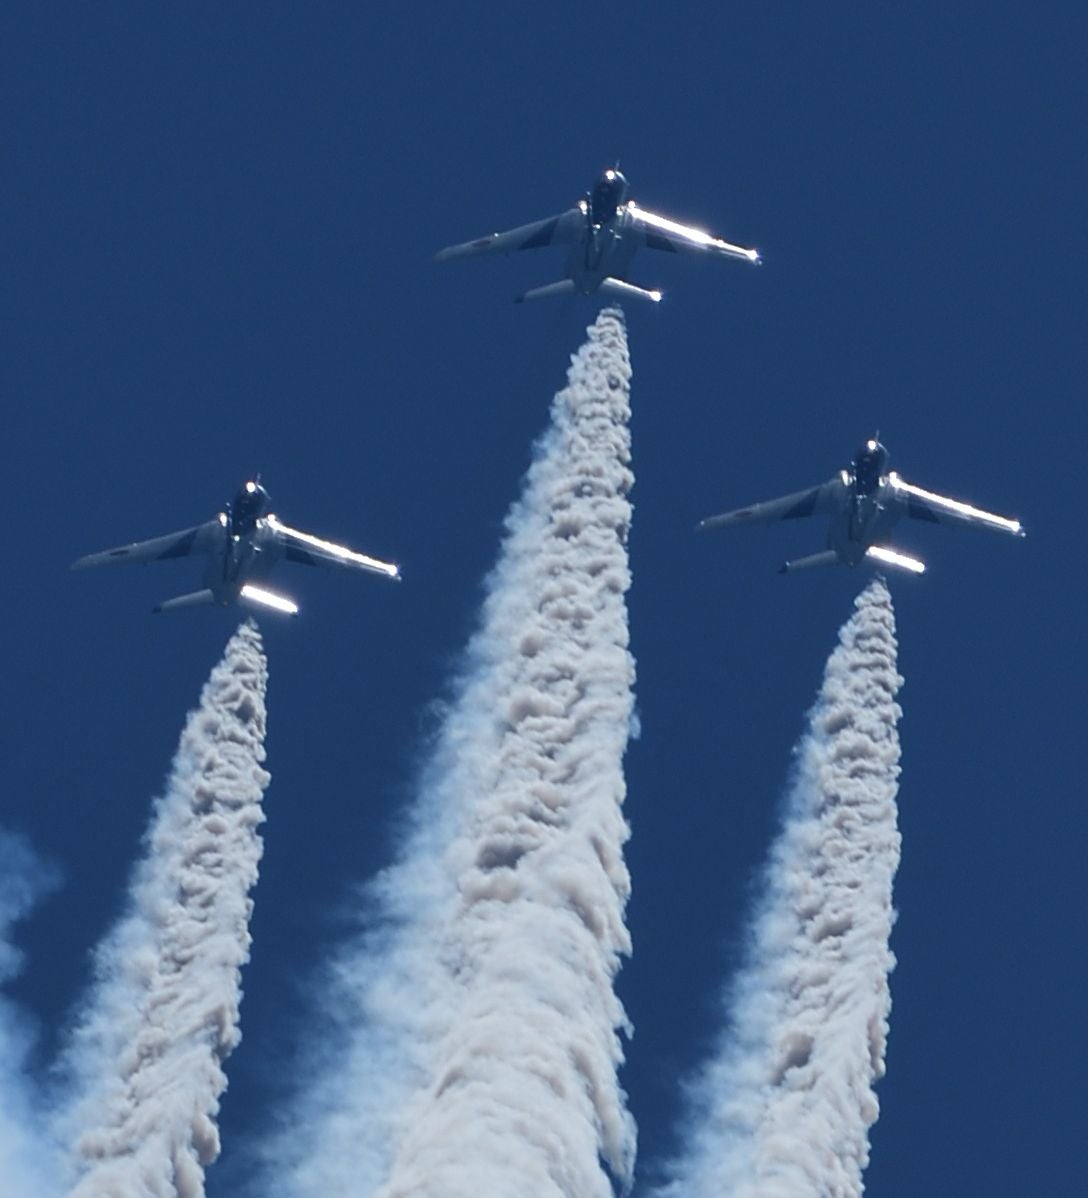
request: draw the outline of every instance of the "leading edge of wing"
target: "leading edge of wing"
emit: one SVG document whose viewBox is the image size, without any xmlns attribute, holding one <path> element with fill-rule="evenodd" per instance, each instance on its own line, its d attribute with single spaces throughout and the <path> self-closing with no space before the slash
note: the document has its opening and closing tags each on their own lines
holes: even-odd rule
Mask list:
<svg viewBox="0 0 1088 1198">
<path fill-rule="evenodd" d="M 399 568 L 396 564 L 383 561 L 355 551 L 285 525 L 272 514 L 267 519 L 268 525 L 276 534 L 282 546 L 285 559 L 309 565 L 341 565 L 358 568 L 400 581 L 401 577 Z"/>
<path fill-rule="evenodd" d="M 973 525 L 981 525 L 1019 537 L 1026 537 L 1026 532 L 1020 520 L 991 513 L 961 501 L 940 495 L 909 483 L 894 472 L 889 479 L 893 487 L 900 495 L 905 505 L 907 517 L 934 522 L 950 521 Z"/>
<path fill-rule="evenodd" d="M 631 201 L 628 208 L 642 233 L 644 243 L 650 248 L 675 252 L 682 250 L 704 251 L 742 259 L 754 264 L 761 264 L 762 260 L 758 251 L 729 243 L 695 227 L 687 226 L 640 207 Z"/>
<path fill-rule="evenodd" d="M 835 487 L 840 484 L 837 479 L 809 489 L 705 518 L 696 527 L 702 531 L 751 523 L 767 523 L 782 520 L 803 518 L 829 511 Z"/>
<path fill-rule="evenodd" d="M 199 526 L 148 540 L 133 543 L 104 551 L 83 556 L 71 564 L 73 570 L 109 564 L 132 562 L 146 563 L 185 557 L 206 551 L 212 532 L 221 527 L 221 520 L 217 518 Z"/>
<path fill-rule="evenodd" d="M 576 240 L 578 231 L 585 220 L 580 208 L 572 208 L 560 214 L 503 232 L 494 233 L 463 243 L 444 248 L 436 254 L 436 260 L 441 261 L 493 252 L 510 252 L 544 247 L 557 244 L 570 245 Z"/>
</svg>

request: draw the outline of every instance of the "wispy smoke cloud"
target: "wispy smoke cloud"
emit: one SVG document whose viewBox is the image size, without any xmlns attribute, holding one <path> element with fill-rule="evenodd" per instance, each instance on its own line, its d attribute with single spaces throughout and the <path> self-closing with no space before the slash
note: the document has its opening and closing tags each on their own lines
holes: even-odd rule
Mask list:
<svg viewBox="0 0 1088 1198">
<path fill-rule="evenodd" d="M 892 883 L 901 853 L 895 802 L 899 771 L 896 645 L 891 599 L 882 580 L 876 580 L 861 594 L 827 664 L 822 688 L 798 753 L 797 771 L 782 832 L 773 850 L 746 964 L 729 993 L 729 1028 L 716 1058 L 692 1086 L 693 1111 L 685 1154 L 673 1166 L 667 1194 L 695 1198 L 727 1194 L 745 1198 L 853 1198 L 863 1192 L 862 1176 L 869 1154 L 867 1131 L 879 1112 L 873 1084 L 883 1073 L 890 1002 L 887 977 L 894 963 L 888 944 L 893 919 Z"/>
<path fill-rule="evenodd" d="M 630 882 L 621 851 L 629 833 L 620 809 L 625 791 L 621 767 L 632 715 L 633 662 L 629 653 L 625 595 L 629 582 L 626 542 L 630 519 L 629 365 L 622 314 L 606 309 L 573 361 L 519 501 L 508 516 L 501 557 L 489 580 L 483 614 L 414 809 L 415 828 L 399 860 L 369 892 L 375 911 L 369 931 L 340 963 L 340 1019 L 349 1026 L 348 1045 L 328 1065 L 323 1083 L 305 1093 L 285 1131 L 294 1193 L 324 1198 L 377 1192 L 386 1198 L 531 1194 L 536 1198 L 612 1198 L 611 1174 L 628 1179 L 634 1155 L 634 1128 L 616 1077 L 625 1017 L 611 985 L 629 941 L 623 918 Z"/>
<path fill-rule="evenodd" d="M 6 1194 L 47 1195 L 56 1192 L 56 1181 L 51 1173 L 56 1159 L 40 1130 L 45 1123 L 38 1095 L 26 1072 L 26 1058 L 31 1046 L 31 1034 L 19 1010 L 0 993 L 0 1184 Z M 42 863 L 23 839 L 0 829 L 0 988 L 19 973 L 23 959 L 11 940 L 14 926 L 29 913 L 38 900 L 56 885 L 54 871 Z"/>
<path fill-rule="evenodd" d="M 266 664 L 257 627 L 248 621 L 234 634 L 186 724 L 164 796 L 155 803 L 144 856 L 131 882 L 128 911 L 97 952 L 97 983 L 78 1032 L 70 1061 L 78 1100 L 67 1119 L 76 1147 L 74 1198 L 202 1198 L 205 1168 L 218 1155 L 217 1102 L 226 1084 L 221 1062 L 237 1044 L 241 965 L 248 959 L 250 899 L 261 853 L 262 795 L 270 777 L 264 770 Z"/>
</svg>

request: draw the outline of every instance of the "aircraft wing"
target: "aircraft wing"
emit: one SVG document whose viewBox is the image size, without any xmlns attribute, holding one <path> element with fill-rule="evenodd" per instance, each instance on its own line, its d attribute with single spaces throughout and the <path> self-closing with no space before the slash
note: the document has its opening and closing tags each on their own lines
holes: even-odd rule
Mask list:
<svg viewBox="0 0 1088 1198">
<path fill-rule="evenodd" d="M 756 264 L 761 261 L 758 251 L 734 245 L 696 228 L 683 225 L 642 208 L 630 201 L 627 208 L 646 247 L 671 252 L 704 252 L 743 259 Z"/>
<path fill-rule="evenodd" d="M 286 560 L 314 566 L 336 565 L 359 569 L 397 579 L 401 578 L 398 565 L 379 560 L 309 534 L 291 528 L 283 524 L 272 514 L 266 518 L 268 526 L 275 534 L 283 556 Z"/>
<path fill-rule="evenodd" d="M 469 242 L 444 248 L 436 256 L 437 261 L 494 252 L 505 253 L 554 245 L 569 245 L 576 242 L 585 228 L 585 216 L 580 207 L 574 207 L 561 214 L 515 228 L 506 232 L 494 233 Z"/>
<path fill-rule="evenodd" d="M 732 511 L 709 517 L 701 521 L 698 528 L 704 530 L 738 526 L 751 523 L 768 523 L 811 516 L 817 514 L 829 514 L 834 510 L 836 501 L 845 486 L 838 477 L 813 488 Z"/>
<path fill-rule="evenodd" d="M 1021 537 L 1027 535 L 1020 521 L 984 511 L 966 503 L 936 494 L 907 482 L 896 474 L 891 474 L 890 481 L 908 516 L 912 518 L 932 522 L 945 522 L 987 527 Z"/>
<path fill-rule="evenodd" d="M 202 525 L 156 538 L 84 556 L 72 564 L 72 570 L 113 563 L 132 562 L 146 563 L 184 557 L 206 552 L 214 545 L 217 536 L 222 536 L 223 526 L 221 519 L 217 517 Z"/>
</svg>

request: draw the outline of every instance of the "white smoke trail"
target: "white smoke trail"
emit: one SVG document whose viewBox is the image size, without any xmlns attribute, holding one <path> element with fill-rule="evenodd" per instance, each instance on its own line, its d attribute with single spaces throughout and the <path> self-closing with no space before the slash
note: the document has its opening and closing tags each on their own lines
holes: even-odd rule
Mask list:
<svg viewBox="0 0 1088 1198">
<path fill-rule="evenodd" d="M 632 714 L 633 661 L 629 653 L 625 595 L 629 582 L 626 543 L 630 519 L 629 364 L 622 313 L 604 310 L 575 358 L 519 500 L 506 521 L 506 536 L 462 678 L 422 784 L 413 838 L 374 890 L 380 923 L 340 964 L 351 1046 L 328 1063 L 324 1082 L 305 1096 L 284 1135 L 304 1146 L 290 1171 L 296 1193 L 331 1198 L 376 1192 L 387 1198 L 528 1195 L 538 1198 L 609 1198 L 614 1191 L 601 1158 L 620 1180 L 630 1177 L 635 1133 L 616 1077 L 626 1019 L 611 984 L 630 941 L 622 918 L 630 885 L 621 850 L 629 831 L 620 811 L 625 791 L 621 767 Z"/>
<path fill-rule="evenodd" d="M 730 1026 L 718 1056 L 692 1087 L 695 1124 L 665 1193 L 690 1198 L 729 1195 L 739 1198 L 853 1198 L 863 1192 L 862 1174 L 869 1157 L 867 1130 L 879 1115 L 873 1084 L 882 1075 L 890 1005 L 888 975 L 895 962 L 888 945 L 893 918 L 891 886 L 901 853 L 895 801 L 899 771 L 896 641 L 890 595 L 879 578 L 860 595 L 826 667 L 823 685 L 801 745 L 785 825 L 773 851 L 746 964 L 730 992 Z"/>
<path fill-rule="evenodd" d="M 40 1098 L 27 1074 L 26 1059 L 32 1042 L 28 1030 L 16 1007 L 0 995 L 0 1186 L 5 1195 L 45 1195 L 55 1193 L 57 1183 L 52 1174 L 56 1158 L 40 1130 L 44 1124 Z M 27 915 L 39 898 L 55 884 L 54 871 L 43 865 L 23 839 L 0 829 L 0 987 L 12 979 L 20 970 L 22 957 L 11 941 L 12 926 Z"/>
<path fill-rule="evenodd" d="M 155 803 L 144 857 L 131 884 L 128 911 L 97 953 L 98 981 L 71 1055 L 79 1099 L 72 1119 L 76 1141 L 74 1198 L 200 1198 L 204 1193 L 204 1169 L 220 1152 L 215 1118 L 226 1079 L 221 1063 L 239 1041 L 240 967 L 248 959 L 251 898 L 261 852 L 262 794 L 270 776 L 263 770 L 267 668 L 257 627 L 248 621 L 234 634 L 187 721 L 164 796 Z"/>
</svg>

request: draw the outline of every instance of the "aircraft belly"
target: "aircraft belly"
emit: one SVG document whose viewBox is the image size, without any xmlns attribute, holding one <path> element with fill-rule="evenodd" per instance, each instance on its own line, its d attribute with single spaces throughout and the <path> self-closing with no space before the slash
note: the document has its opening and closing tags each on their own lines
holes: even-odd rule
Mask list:
<svg viewBox="0 0 1088 1198">
<path fill-rule="evenodd" d="M 633 237 L 615 236 L 612 241 L 602 259 L 602 271 L 603 275 L 622 279 L 626 279 L 636 248 L 636 244 Z"/>
<path fill-rule="evenodd" d="M 846 518 L 834 518 L 831 524 L 828 537 L 828 547 L 834 551 L 837 557 L 842 563 L 851 565 L 856 564 L 857 558 L 855 551 L 856 548 L 851 541 L 849 523 Z M 863 547 L 860 553 L 864 553 Z"/>
<path fill-rule="evenodd" d="M 227 605 L 236 599 L 239 588 L 231 578 L 230 558 L 225 545 L 210 554 L 204 577 L 204 587 L 212 592 L 214 602 L 220 605 Z"/>
<path fill-rule="evenodd" d="M 832 524 L 829 543 L 844 563 L 857 566 L 863 561 L 870 546 L 883 543 L 896 521 L 897 513 L 869 499 L 842 513 Z"/>
<path fill-rule="evenodd" d="M 841 563 L 851 566 L 856 566 L 864 559 L 867 548 L 871 542 L 866 521 L 860 517 L 856 510 L 846 510 L 833 520 L 829 536 L 829 547 L 833 549 Z"/>
<path fill-rule="evenodd" d="M 898 520 L 899 512 L 893 508 L 881 505 L 877 510 L 872 519 L 869 536 L 869 544 L 882 543 L 887 539 Z"/>
<path fill-rule="evenodd" d="M 580 247 L 576 247 L 572 254 L 568 269 L 568 274 L 580 294 L 589 295 L 599 287 L 605 276 L 603 272 L 589 268 L 586 264 Z"/>
<path fill-rule="evenodd" d="M 590 295 L 599 288 L 604 279 L 610 277 L 625 278 L 635 247 L 630 239 L 613 232 L 602 231 L 596 238 L 590 237 L 572 248 L 568 266 L 568 274 L 582 294 Z"/>
</svg>

